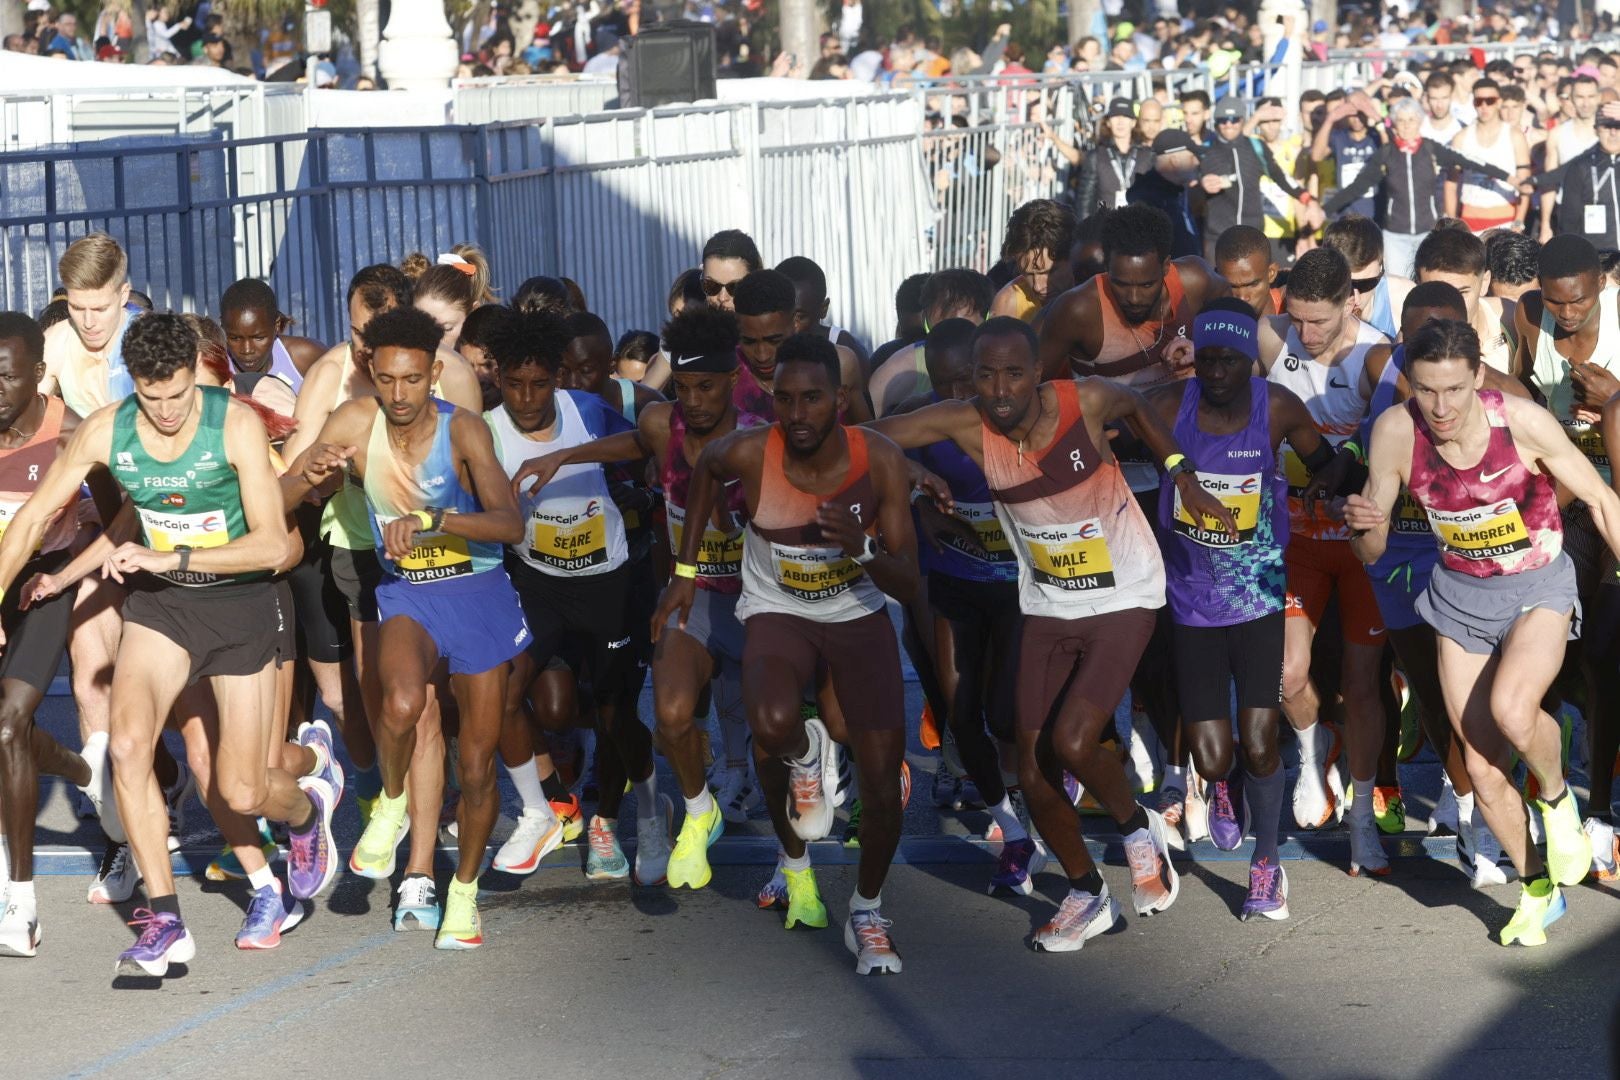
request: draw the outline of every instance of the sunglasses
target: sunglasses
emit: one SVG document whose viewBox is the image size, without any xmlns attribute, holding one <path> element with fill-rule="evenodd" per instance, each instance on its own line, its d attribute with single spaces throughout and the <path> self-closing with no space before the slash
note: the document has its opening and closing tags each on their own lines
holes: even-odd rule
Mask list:
<svg viewBox="0 0 1620 1080">
<path fill-rule="evenodd" d="M 1491 96 L 1474 96 L 1473 103 L 1476 108 L 1485 106 L 1498 104 L 1501 100 L 1501 97 Z"/>
<path fill-rule="evenodd" d="M 741 281 L 726 282 L 722 283 L 706 275 L 701 278 L 701 288 L 704 294 L 709 297 L 716 297 L 723 291 L 734 298 L 736 289 Z"/>
<path fill-rule="evenodd" d="M 1382 277 L 1375 276 L 1373 277 L 1352 279 L 1352 283 L 1354 290 L 1358 293 L 1365 293 L 1374 291 Z"/>
<path fill-rule="evenodd" d="M 1239 124 L 1243 122 L 1241 117 L 1219 117 L 1215 120 L 1218 125 Z"/>
</svg>

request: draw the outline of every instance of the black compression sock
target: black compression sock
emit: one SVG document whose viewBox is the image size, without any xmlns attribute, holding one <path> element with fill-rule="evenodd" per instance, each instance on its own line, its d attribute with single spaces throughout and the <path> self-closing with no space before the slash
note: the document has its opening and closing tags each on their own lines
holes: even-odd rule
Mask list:
<svg viewBox="0 0 1620 1080">
<path fill-rule="evenodd" d="M 1150 824 L 1146 811 L 1142 806 L 1138 805 L 1130 818 L 1119 826 L 1122 834 L 1127 835 L 1135 831 L 1149 829 Z"/>
<path fill-rule="evenodd" d="M 1091 871 L 1081 877 L 1068 879 L 1071 890 L 1088 893 L 1094 896 L 1100 896 L 1104 883 L 1099 871 L 1094 867 Z"/>
<path fill-rule="evenodd" d="M 159 913 L 167 913 L 179 918 L 180 910 L 177 896 L 172 894 L 167 896 L 149 897 L 149 906 L 152 911 Z"/>
<path fill-rule="evenodd" d="M 552 773 L 541 780 L 542 791 L 548 801 L 566 801 L 568 797 L 568 790 L 561 780 L 558 772 L 554 769 Z"/>
</svg>

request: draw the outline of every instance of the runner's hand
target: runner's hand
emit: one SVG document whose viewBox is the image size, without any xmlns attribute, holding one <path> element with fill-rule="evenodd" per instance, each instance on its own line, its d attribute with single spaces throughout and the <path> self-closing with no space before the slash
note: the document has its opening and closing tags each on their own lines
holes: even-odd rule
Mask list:
<svg viewBox="0 0 1620 1080">
<path fill-rule="evenodd" d="M 544 455 L 528 460 L 514 476 L 511 484 L 514 497 L 521 499 L 525 494 L 533 496 L 554 478 L 561 467 L 559 452 Z"/>
<path fill-rule="evenodd" d="M 420 521 L 413 515 L 407 515 L 388 523 L 383 530 L 384 547 L 387 557 L 396 562 L 410 555 L 415 545 L 415 538 L 421 530 Z"/>
<path fill-rule="evenodd" d="M 1316 506 L 1318 500 L 1329 498 L 1342 487 L 1356 461 L 1352 451 L 1341 449 L 1330 462 L 1312 476 L 1301 496 L 1307 515 L 1313 518 L 1317 517 Z"/>
<path fill-rule="evenodd" d="M 180 555 L 175 552 L 159 552 L 132 542 L 127 542 L 116 549 L 103 564 L 103 577 L 112 579 L 122 584 L 125 580 L 124 575 L 143 571 L 151 573 L 164 573 L 178 569 Z"/>
<path fill-rule="evenodd" d="M 658 606 L 651 620 L 650 637 L 652 643 L 657 644 L 662 631 L 672 616 L 679 615 L 676 624 L 681 630 L 685 629 L 695 597 L 696 580 L 673 576 L 661 595 Z"/>
<path fill-rule="evenodd" d="M 1177 476 L 1176 485 L 1180 493 L 1183 506 L 1197 522 L 1214 521 L 1224 528 L 1230 538 L 1236 542 L 1239 535 L 1231 510 L 1218 499 L 1203 488 L 1196 478 L 1196 474 L 1182 473 Z"/>
<path fill-rule="evenodd" d="M 954 509 L 954 499 L 945 480 L 913 459 L 907 458 L 908 481 L 913 489 L 925 496 L 942 512 L 949 513 Z"/>
<path fill-rule="evenodd" d="M 342 473 L 357 451 L 357 447 L 345 447 L 324 443 L 320 443 L 311 448 L 305 457 L 302 476 L 313 488 L 320 489 Z"/>
<path fill-rule="evenodd" d="M 1172 371 L 1179 371 L 1192 367 L 1195 357 L 1195 349 L 1193 343 L 1184 336 L 1178 336 L 1165 345 L 1161 353 L 1163 360 Z"/>
<path fill-rule="evenodd" d="M 1345 525 L 1354 532 L 1363 533 L 1382 526 L 1387 520 L 1386 515 L 1370 500 L 1359 494 L 1351 494 L 1343 501 L 1343 520 Z"/>
<path fill-rule="evenodd" d="M 865 546 L 865 533 L 855 515 L 846 508 L 829 502 L 820 504 L 817 513 L 817 523 L 825 539 L 831 544 L 840 547 L 847 556 L 853 557 L 862 553 Z"/>
<path fill-rule="evenodd" d="M 54 574 L 36 573 L 27 581 L 22 590 L 19 604 L 20 610 L 27 610 L 33 605 L 51 599 L 62 592 L 64 586 Z M 4 635 L 0 635 L 1 642 Z"/>
<path fill-rule="evenodd" d="M 947 537 L 955 538 L 954 549 L 961 550 L 980 558 L 988 558 L 988 552 L 984 549 L 981 538 L 973 526 L 954 514 L 942 512 L 929 500 L 919 500 L 916 504 L 920 527 L 919 531 L 936 551 L 942 550 Z"/>
<path fill-rule="evenodd" d="M 1580 404 L 1589 410 L 1598 411 L 1615 393 L 1620 392 L 1620 379 L 1605 368 L 1593 363 L 1570 365 L 1571 377 L 1580 399 Z"/>
</svg>

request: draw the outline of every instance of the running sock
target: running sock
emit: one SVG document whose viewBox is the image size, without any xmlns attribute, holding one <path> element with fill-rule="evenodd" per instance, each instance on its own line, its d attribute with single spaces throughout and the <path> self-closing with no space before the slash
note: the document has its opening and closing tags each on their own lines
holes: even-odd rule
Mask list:
<svg viewBox="0 0 1620 1080">
<path fill-rule="evenodd" d="M 851 914 L 864 911 L 876 911 L 880 909 L 881 901 L 881 892 L 877 898 L 869 899 L 861 895 L 858 889 L 850 895 L 849 907 Z"/>
<path fill-rule="evenodd" d="M 1251 826 L 1254 832 L 1255 844 L 1252 858 L 1276 861 L 1278 837 L 1284 796 L 1285 780 L 1284 770 L 1279 765 L 1269 776 L 1259 778 L 1245 769 L 1244 774 Z"/>
<path fill-rule="evenodd" d="M 1567 782 L 1558 796 L 1550 799 L 1543 797 L 1540 801 L 1549 809 L 1555 809 L 1560 806 L 1569 793 L 1570 789 Z"/>
<path fill-rule="evenodd" d="M 248 881 L 251 889 L 255 891 L 268 887 L 275 887 L 275 877 L 273 871 L 267 864 L 248 874 Z"/>
<path fill-rule="evenodd" d="M 1475 794 L 1471 792 L 1465 795 L 1461 794 L 1455 795 L 1458 808 L 1459 823 L 1472 825 L 1474 820 L 1475 806 Z"/>
<path fill-rule="evenodd" d="M 167 913 L 180 918 L 180 909 L 177 895 L 171 894 L 166 896 L 149 897 L 148 903 L 151 910 L 156 913 Z"/>
<path fill-rule="evenodd" d="M 789 870 L 797 872 L 810 869 L 811 865 L 808 848 L 804 854 L 797 858 L 783 856 L 782 866 L 785 871 Z"/>
<path fill-rule="evenodd" d="M 567 801 L 569 797 L 568 789 L 563 783 L 558 772 L 554 769 L 550 774 L 540 779 L 539 783 L 546 799 L 550 801 Z"/>
<path fill-rule="evenodd" d="M 379 792 L 377 805 L 373 817 L 379 814 L 385 815 L 395 822 L 404 822 L 408 811 L 408 795 L 403 789 L 399 796 L 391 798 L 384 792 Z"/>
<path fill-rule="evenodd" d="M 1120 830 L 1126 840 L 1140 839 L 1134 835 L 1139 832 L 1147 833 L 1150 827 L 1150 822 L 1145 808 L 1138 804 L 1130 818 L 1119 824 Z"/>
<path fill-rule="evenodd" d="M 636 799 L 638 820 L 652 820 L 657 818 L 659 813 L 659 802 L 657 794 L 657 774 L 655 768 L 644 781 L 632 782 L 633 791 Z"/>
<path fill-rule="evenodd" d="M 1183 765 L 1165 765 L 1162 787 L 1167 788 L 1173 788 L 1184 793 L 1187 791 L 1187 768 Z"/>
<path fill-rule="evenodd" d="M 1373 790 L 1377 779 L 1360 780 L 1352 778 L 1353 799 L 1349 814 L 1359 819 L 1365 819 L 1373 815 Z"/>
<path fill-rule="evenodd" d="M 1068 879 L 1071 892 L 1087 893 L 1093 896 L 1100 896 L 1104 888 L 1104 882 L 1098 869 L 1094 866 L 1090 872 L 1078 878 L 1072 877 Z"/>
<path fill-rule="evenodd" d="M 1313 722 L 1310 726 L 1296 731 L 1302 768 L 1306 762 L 1315 763 L 1318 757 L 1320 724 Z"/>
<path fill-rule="evenodd" d="M 10 881 L 6 894 L 6 903 L 17 905 L 20 910 L 32 915 L 37 910 L 34 881 L 30 880 L 25 882 Z"/>
<path fill-rule="evenodd" d="M 379 767 L 375 763 L 363 769 L 357 769 L 353 774 L 352 784 L 356 797 L 369 800 L 377 798 L 382 793 L 382 780 Z"/>
<path fill-rule="evenodd" d="M 1024 827 L 1010 801 L 1010 796 L 1004 794 L 1000 802 L 987 808 L 995 823 L 1000 826 L 1004 841 L 1015 841 L 1027 839 L 1028 835 Z"/>
<path fill-rule="evenodd" d="M 547 806 L 547 802 L 537 770 L 534 758 L 532 757 L 514 766 L 503 766 L 508 774 L 525 810 Z"/>
<path fill-rule="evenodd" d="M 715 805 L 710 789 L 704 784 L 698 796 L 690 798 L 684 798 L 686 812 L 688 816 L 701 816 L 709 813 Z"/>
</svg>

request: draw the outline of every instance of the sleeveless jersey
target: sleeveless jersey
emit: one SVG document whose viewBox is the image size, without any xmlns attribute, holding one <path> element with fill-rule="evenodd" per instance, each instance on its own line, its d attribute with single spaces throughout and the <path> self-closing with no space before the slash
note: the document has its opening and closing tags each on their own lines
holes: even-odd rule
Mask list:
<svg viewBox="0 0 1620 1080">
<path fill-rule="evenodd" d="M 288 351 L 279 337 L 273 342 L 271 363 L 265 373 L 282 380 L 296 393 L 302 388 L 303 375 L 299 372 Z"/>
<path fill-rule="evenodd" d="M 552 576 L 588 576 L 610 572 L 624 565 L 628 557 L 625 521 L 610 495 L 603 465 L 577 464 L 563 467 L 537 494 L 521 493 L 520 509 L 525 519 L 525 540 L 509 549 L 533 569 Z M 556 422 L 554 438 L 544 441 L 532 438 L 516 429 L 503 405 L 485 415 L 494 434 L 497 453 L 508 476 L 514 476 L 528 460 L 630 429 L 630 424 L 597 396 L 583 392 L 557 391 L 554 395 Z"/>
<path fill-rule="evenodd" d="M 1435 541 L 1427 513 L 1412 495 L 1409 489 L 1403 486 L 1393 512 L 1384 554 L 1368 567 L 1368 574 L 1383 581 L 1399 567 L 1431 548 Z M 1383 412 L 1395 405 L 1398 376 L 1405 371 L 1405 346 L 1397 344 L 1374 389 L 1360 439 L 1363 448 L 1369 445 L 1372 426 Z"/>
<path fill-rule="evenodd" d="M 1206 434 L 1197 423 L 1202 384 L 1195 378 L 1186 384 L 1174 428 L 1177 442 L 1196 465 L 1198 480 L 1232 512 L 1240 534 L 1235 542 L 1222 530 L 1212 529 L 1183 510 L 1179 491 L 1170 476 L 1162 478 L 1158 506 L 1159 528 L 1164 553 L 1168 600 L 1176 623 L 1197 627 L 1223 627 L 1248 622 L 1283 609 L 1286 580 L 1283 553 L 1289 534 L 1286 490 L 1276 470 L 1270 426 L 1268 382 L 1251 377 L 1249 424 L 1227 436 Z"/>
<path fill-rule="evenodd" d="M 462 486 L 452 451 L 451 424 L 456 406 L 436 398 L 429 398 L 429 406 L 437 411 L 435 435 L 427 455 L 419 465 L 411 466 L 398 458 L 388 432 L 388 420 L 380 407 L 376 413 L 368 444 L 363 489 L 378 556 L 388 574 L 414 585 L 435 584 L 501 567 L 501 545 L 441 533 L 418 531 L 412 552 L 397 563 L 388 557 L 383 547 L 383 526 L 417 510 L 439 507 L 454 513 L 477 513 L 483 509 L 476 497 Z"/>
<path fill-rule="evenodd" d="M 1018 560 L 1020 604 L 1023 613 L 1072 620 L 1130 608 L 1159 608 L 1165 603 L 1165 569 L 1154 534 L 1116 463 L 1104 462 L 1090 438 L 1081 413 L 1078 384 L 1069 379 L 1051 383 L 1059 409 L 1058 433 L 1046 447 L 1020 454 L 1015 444 L 981 420 L 986 480 L 1003 527 Z"/>
<path fill-rule="evenodd" d="M 1460 201 L 1462 206 L 1492 213 L 1512 210 L 1519 200 L 1520 194 L 1516 185 L 1510 181 L 1500 181 L 1473 170 L 1463 171 Z M 1463 128 L 1462 145 L 1457 148 L 1473 160 L 1496 166 L 1513 176 L 1517 168 L 1512 133 L 1506 124 L 1501 124 L 1496 139 L 1490 146 L 1481 145 L 1477 126 Z"/>
<path fill-rule="evenodd" d="M 83 418 L 96 410 L 126 397 L 133 392 L 133 383 L 123 359 L 123 339 L 132 321 L 142 313 L 142 308 L 126 303 L 120 325 L 102 351 L 92 352 L 84 347 L 74 327 L 66 320 L 46 332 L 44 359 L 48 372 L 56 376 L 59 392 L 69 407 Z"/>
<path fill-rule="evenodd" d="M 985 475 L 976 463 L 951 440 L 941 441 L 908 451 L 908 455 L 944 480 L 954 498 L 953 514 L 974 530 L 981 552 L 948 533 L 940 538 L 937 551 L 924 541 L 919 544 L 919 551 L 926 549 L 926 570 L 973 582 L 1011 582 L 1017 580 L 1018 564 L 1005 530 L 997 515 Z M 930 392 L 935 403 L 939 400 L 937 393 Z"/>
<path fill-rule="evenodd" d="M 783 462 L 784 442 L 779 424 L 771 426 L 766 439 L 758 503 L 745 530 L 741 593 L 736 612 L 739 621 L 761 613 L 789 614 L 825 623 L 850 621 L 884 609 L 885 597 L 866 572 L 839 547 L 828 543 L 816 522 L 819 506 L 826 501 L 847 508 L 869 534 L 876 523 L 877 496 L 869 473 L 866 433 L 859 428 L 845 428 L 850 464 L 843 486 L 833 495 L 818 495 L 800 490 L 787 479 Z"/>
<path fill-rule="evenodd" d="M 364 550 L 373 547 L 374 541 L 364 490 L 351 467 L 344 481 L 327 501 L 322 513 L 319 534 L 333 546 L 349 550 Z M 350 399 L 349 387 L 355 371 L 352 345 L 345 345 L 341 370 L 332 407 L 333 411 Z"/>
<path fill-rule="evenodd" d="M 671 551 L 678 554 L 681 548 L 685 522 L 685 512 L 692 475 L 692 466 L 685 460 L 684 447 L 687 432 L 681 407 L 677 404 L 671 409 L 668 442 L 661 474 Z M 712 521 L 706 521 L 699 549 L 697 584 L 699 588 L 735 595 L 740 592 L 744 541 L 742 527 L 728 533 L 716 529 Z M 740 480 L 725 485 L 722 504 L 734 521 L 741 522 L 746 516 L 746 499 Z M 752 415 L 738 414 L 737 429 L 762 426 L 767 422 Z"/>
<path fill-rule="evenodd" d="M 1611 462 L 1599 425 L 1575 416 L 1575 399 L 1570 372 L 1571 362 L 1556 351 L 1554 344 L 1555 321 L 1544 304 L 1533 362 L 1532 379 L 1535 386 L 1545 398 L 1547 405 L 1571 439 L 1597 469 L 1606 484 L 1611 481 Z M 1616 363 L 1620 358 L 1620 290 L 1607 286 L 1600 292 L 1598 310 L 1594 316 L 1599 322 L 1598 339 L 1587 362 L 1620 373 Z"/>
<path fill-rule="evenodd" d="M 131 394 L 116 409 L 112 439 L 112 475 L 123 487 L 136 508 L 146 547 L 160 552 L 221 547 L 247 533 L 237 472 L 226 457 L 224 427 L 230 392 L 220 387 L 198 387 L 200 419 L 191 443 L 172 461 L 158 461 L 147 452 L 137 430 L 138 403 Z M 236 575 L 176 570 L 158 576 L 171 584 L 196 587 L 255 581 L 269 576 L 263 570 Z"/>
<path fill-rule="evenodd" d="M 1335 447 L 1359 430 L 1370 402 L 1361 389 L 1367 351 L 1387 342 L 1383 335 L 1366 322 L 1359 323 L 1356 342 L 1343 358 L 1330 365 L 1317 362 L 1308 354 L 1291 325 L 1286 338 L 1284 355 L 1271 365 L 1268 380 L 1294 392 L 1303 401 L 1322 435 Z M 1306 511 L 1301 497 L 1309 481 L 1309 472 L 1290 447 L 1281 454 L 1288 487 L 1292 535 L 1316 539 L 1347 540 L 1350 535 L 1343 525 L 1320 514 L 1313 518 Z"/>
<path fill-rule="evenodd" d="M 0 449 L 0 536 L 4 533 L 18 509 L 28 500 L 55 459 L 66 407 L 64 401 L 57 397 L 44 397 L 45 413 L 39 428 L 20 446 L 10 449 Z M 35 554 L 59 551 L 71 547 L 77 532 L 76 506 L 80 495 L 76 490 L 63 506 L 56 509 L 48 519 L 43 536 Z"/>
<path fill-rule="evenodd" d="M 739 348 L 737 355 L 738 360 L 737 377 L 733 391 L 733 402 L 739 414 L 750 414 L 761 417 L 774 418 L 774 398 L 770 392 L 766 391 L 753 372 Z"/>
<path fill-rule="evenodd" d="M 1554 485 L 1548 476 L 1532 472 L 1520 459 L 1508 423 L 1501 393 L 1489 389 L 1478 392 L 1490 426 L 1490 438 L 1479 464 L 1460 469 L 1448 464 L 1440 455 L 1415 402 L 1406 403 L 1415 426 L 1409 489 L 1428 514 L 1438 541 L 1443 564 L 1451 570 L 1481 579 L 1533 571 L 1553 561 L 1562 551 L 1562 524 Z"/>
<path fill-rule="evenodd" d="M 1380 278 L 1374 290 L 1371 306 L 1363 321 L 1371 326 L 1385 337 L 1392 340 L 1397 336 L 1398 331 L 1391 301 L 1387 276 Z M 1277 309 L 1280 313 L 1285 311 L 1283 305 L 1278 303 Z"/>
</svg>

